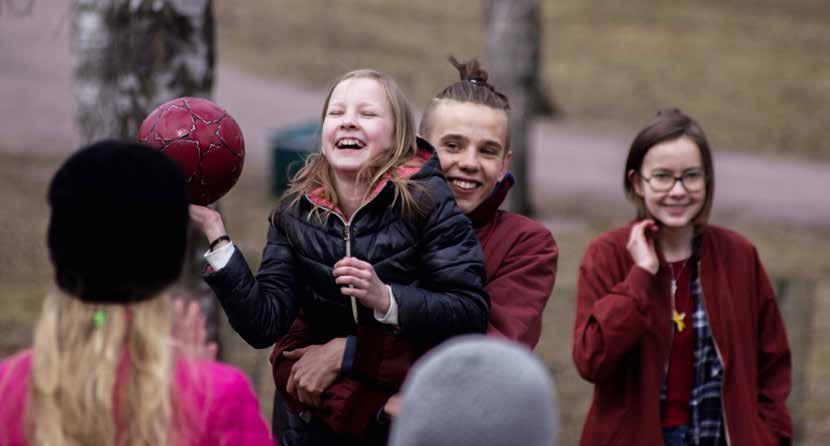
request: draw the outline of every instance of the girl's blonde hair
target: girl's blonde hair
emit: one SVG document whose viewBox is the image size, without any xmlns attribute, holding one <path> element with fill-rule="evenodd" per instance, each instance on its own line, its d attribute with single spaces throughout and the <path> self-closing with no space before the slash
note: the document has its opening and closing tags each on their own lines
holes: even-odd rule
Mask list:
<svg viewBox="0 0 830 446">
<path fill-rule="evenodd" d="M 399 200 L 406 215 L 420 210 L 413 196 L 413 186 L 407 177 L 401 177 L 396 170 L 416 155 L 417 148 L 414 115 L 408 101 L 400 88 L 392 79 L 381 72 L 369 69 L 360 69 L 345 74 L 332 85 L 325 100 L 321 116 L 321 122 L 325 120 L 327 111 L 334 89 L 345 80 L 362 78 L 375 80 L 382 86 L 391 106 L 393 122 L 392 139 L 392 147 L 382 153 L 359 172 L 359 178 L 367 178 L 368 186 L 364 201 L 383 178 L 388 178 L 395 186 L 393 205 Z M 286 194 L 292 206 L 296 205 L 304 195 L 321 188 L 323 192 L 323 198 L 332 204 L 334 208 L 338 208 L 340 203 L 334 186 L 331 166 L 321 150 L 308 156 L 304 165 L 292 179 Z M 331 212 L 314 203 L 310 216 L 315 216 L 323 222 Z"/>
<path fill-rule="evenodd" d="M 127 305 L 86 303 L 55 290 L 45 298 L 41 319 L 36 326 L 29 400 L 26 418 L 27 433 L 31 445 L 100 445 L 109 444 L 128 446 L 179 444 L 186 434 L 179 408 L 184 406 L 173 391 L 174 371 L 174 355 L 171 338 L 171 305 L 167 295 Z M 104 322 L 97 325 L 93 320 L 98 312 L 103 312 Z"/>
</svg>

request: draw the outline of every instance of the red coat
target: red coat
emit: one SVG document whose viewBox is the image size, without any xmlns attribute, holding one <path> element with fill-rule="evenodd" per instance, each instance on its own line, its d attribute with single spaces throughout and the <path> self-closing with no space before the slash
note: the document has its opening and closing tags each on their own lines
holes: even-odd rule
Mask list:
<svg viewBox="0 0 830 446">
<path fill-rule="evenodd" d="M 590 244 L 580 267 L 573 349 L 573 359 L 581 376 L 595 384 L 593 401 L 583 429 L 580 445 L 662 445 L 659 402 L 659 393 L 671 346 L 670 271 L 662 259 L 658 274 L 654 276 L 634 264 L 626 248 L 631 226 L 626 226 L 602 235 Z M 709 225 L 703 229 L 700 253 L 700 277 L 710 330 L 725 366 L 722 397 L 726 430 L 731 445 L 768 445 L 789 444 L 792 436 L 791 419 L 785 403 L 791 387 L 791 363 L 787 337 L 771 285 L 754 246 L 735 232 Z"/>
<path fill-rule="evenodd" d="M 534 220 L 498 209 L 513 183 L 512 177 L 508 176 L 487 200 L 469 215 L 484 253 L 487 280 L 484 287 L 491 299 L 491 309 L 487 331 L 489 335 L 501 336 L 524 344 L 531 349 L 537 344 L 541 334 L 542 314 L 554 286 L 558 254 L 558 248 L 549 230 Z M 366 429 L 371 417 L 398 388 L 390 384 L 400 383 L 411 365 L 412 357 L 420 356 L 424 351 L 399 351 L 393 354 L 376 355 L 375 350 L 389 350 L 383 346 L 389 336 L 363 336 L 358 343 L 352 376 L 373 378 L 373 386 L 366 385 L 361 381 L 348 377 L 341 377 L 325 392 L 324 409 L 316 412 L 336 432 L 349 432 L 358 435 Z M 303 407 L 287 395 L 285 388 L 293 361 L 280 357 L 283 351 L 328 341 L 317 337 L 300 315 L 287 335 L 277 342 L 271 356 L 276 387 L 285 397 L 287 403 L 294 411 Z"/>
</svg>

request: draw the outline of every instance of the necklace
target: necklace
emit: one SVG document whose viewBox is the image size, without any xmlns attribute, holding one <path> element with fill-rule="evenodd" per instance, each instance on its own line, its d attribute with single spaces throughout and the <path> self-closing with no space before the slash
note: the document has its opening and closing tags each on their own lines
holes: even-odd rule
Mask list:
<svg viewBox="0 0 830 446">
<path fill-rule="evenodd" d="M 682 332 L 685 328 L 686 325 L 685 321 L 686 313 L 677 312 L 675 299 L 677 288 L 677 279 L 682 276 L 689 259 L 685 259 L 679 271 L 676 276 L 674 272 L 674 267 L 670 265 L 670 269 L 672 276 L 671 280 L 672 310 L 672 320 L 676 326 L 678 332 Z"/>
<path fill-rule="evenodd" d="M 670 269 L 672 277 L 671 280 L 671 290 L 672 298 L 674 298 L 676 294 L 677 286 L 677 280 L 683 273 L 685 269 L 689 259 L 684 260 L 679 272 L 675 275 L 673 265 Z"/>
</svg>

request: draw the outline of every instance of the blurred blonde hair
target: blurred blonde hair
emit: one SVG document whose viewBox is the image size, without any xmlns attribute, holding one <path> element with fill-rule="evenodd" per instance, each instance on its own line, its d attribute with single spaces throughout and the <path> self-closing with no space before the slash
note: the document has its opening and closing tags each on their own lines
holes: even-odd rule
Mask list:
<svg viewBox="0 0 830 446">
<path fill-rule="evenodd" d="M 411 159 L 416 153 L 417 149 L 414 116 L 408 101 L 399 86 L 389 77 L 381 72 L 369 69 L 361 69 L 346 73 L 332 85 L 325 100 L 321 116 L 321 122 L 325 120 L 326 114 L 333 91 L 342 82 L 349 79 L 365 78 L 374 80 L 382 86 L 390 103 L 393 116 L 392 147 L 382 153 L 360 171 L 359 178 L 366 178 L 368 185 L 367 192 L 363 198 L 364 202 L 381 180 L 388 176 L 395 187 L 394 205 L 399 199 L 405 214 L 419 211 L 419 205 L 413 197 L 411 184 L 408 178 L 399 176 L 396 169 Z M 292 206 L 296 205 L 304 195 L 316 190 L 322 188 L 324 198 L 336 208 L 340 205 L 335 188 L 330 165 L 321 150 L 309 155 L 305 164 L 291 180 L 286 196 L 290 198 Z M 309 216 L 317 216 L 320 221 L 324 221 L 330 213 L 328 210 L 321 210 L 320 206 L 315 204 Z"/>
<path fill-rule="evenodd" d="M 174 355 L 171 338 L 171 305 L 167 295 L 127 305 L 86 303 L 54 290 L 44 301 L 42 315 L 35 329 L 32 372 L 27 419 L 27 431 L 31 445 L 104 445 L 135 446 L 177 444 L 179 436 L 173 419 L 178 403 L 172 391 L 174 372 Z M 104 311 L 105 321 L 97 327 L 92 323 L 96 311 Z"/>
</svg>

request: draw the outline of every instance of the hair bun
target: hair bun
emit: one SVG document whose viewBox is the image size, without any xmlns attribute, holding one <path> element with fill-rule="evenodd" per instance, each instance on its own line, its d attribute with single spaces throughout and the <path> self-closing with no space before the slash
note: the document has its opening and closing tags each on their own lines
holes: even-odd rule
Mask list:
<svg viewBox="0 0 830 446">
<path fill-rule="evenodd" d="M 684 115 L 684 113 L 679 108 L 675 107 L 668 107 L 670 108 L 666 108 L 658 110 L 656 117 L 667 117 L 671 116 Z"/>
<path fill-rule="evenodd" d="M 476 59 L 472 59 L 464 62 L 460 62 L 453 56 L 449 56 L 449 61 L 459 72 L 461 81 L 468 81 L 477 84 L 487 85 L 488 74 L 486 70 L 482 69 L 478 60 Z"/>
</svg>

